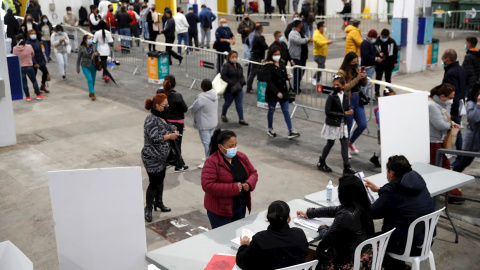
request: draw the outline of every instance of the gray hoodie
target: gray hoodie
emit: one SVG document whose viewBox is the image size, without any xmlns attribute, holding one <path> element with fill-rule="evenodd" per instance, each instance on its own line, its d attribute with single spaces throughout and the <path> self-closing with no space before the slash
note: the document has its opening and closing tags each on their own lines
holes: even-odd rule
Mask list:
<svg viewBox="0 0 480 270">
<path fill-rule="evenodd" d="M 447 107 L 446 103 L 441 100 L 436 94 L 432 99 L 430 99 L 428 104 L 429 110 L 429 119 L 430 139 L 430 143 L 442 143 L 447 133 L 451 126 L 451 123 L 447 117 L 445 113 Z M 448 112 L 446 113 L 450 116 Z"/>
<path fill-rule="evenodd" d="M 206 92 L 203 92 L 198 95 L 195 100 L 191 107 L 189 108 L 193 114 L 194 118 L 194 127 L 200 130 L 211 129 L 215 128 L 218 123 L 218 99 L 216 91 L 213 89 Z"/>
</svg>

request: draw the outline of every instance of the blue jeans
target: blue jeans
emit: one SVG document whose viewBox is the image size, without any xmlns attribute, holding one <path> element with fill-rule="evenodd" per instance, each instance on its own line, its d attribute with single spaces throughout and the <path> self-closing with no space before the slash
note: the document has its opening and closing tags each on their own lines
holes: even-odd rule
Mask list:
<svg viewBox="0 0 480 270">
<path fill-rule="evenodd" d="M 284 116 L 285 121 L 289 131 L 292 130 L 292 126 L 291 119 L 289 113 L 289 102 L 287 101 L 281 101 L 283 102 L 279 102 Z M 275 111 L 277 102 L 276 101 L 274 102 L 267 102 L 268 104 L 268 114 L 267 112 L 268 127 L 269 129 L 273 129 L 273 115 Z"/>
<path fill-rule="evenodd" d="M 44 46 L 45 51 L 45 55 L 48 61 L 49 58 L 50 60 L 51 50 L 51 41 L 44 41 L 46 40 L 42 41 L 42 42 Z"/>
<path fill-rule="evenodd" d="M 354 111 L 353 115 L 348 116 L 347 119 L 347 125 L 349 133 L 350 143 L 354 143 L 359 136 L 363 133 L 367 126 L 366 114 L 365 113 L 364 106 L 359 104 L 359 102 L 360 98 L 358 93 L 356 93 L 351 95 L 351 99 L 350 108 Z M 353 125 L 353 121 L 354 119 L 357 125 L 357 126 L 352 135 L 350 135 L 350 131 Z"/>
<path fill-rule="evenodd" d="M 313 22 L 311 23 L 305 22 L 307 21 L 303 21 L 303 24 L 305 29 L 305 33 L 306 37 L 313 37 Z"/>
<path fill-rule="evenodd" d="M 189 37 L 188 32 L 183 33 L 177 34 L 178 45 L 182 43 L 182 39 L 184 41 L 184 45 L 188 46 L 189 44 Z M 178 50 L 178 54 L 181 54 L 182 47 L 178 47 L 177 50 Z"/>
<path fill-rule="evenodd" d="M 212 229 L 214 229 L 230 223 L 244 218 L 246 215 L 246 206 L 242 206 L 236 209 L 233 209 L 233 217 L 226 217 L 217 215 L 207 210 L 207 215 L 209 219 Z"/>
<path fill-rule="evenodd" d="M 365 69 L 367 77 L 368 77 L 372 79 L 375 72 L 375 66 L 373 66 Z M 362 90 L 365 91 L 366 95 L 369 96 L 369 91 L 371 83 L 368 81 L 367 85 L 365 87 L 361 87 Z"/>
<path fill-rule="evenodd" d="M 118 30 L 118 34 L 122 36 L 125 36 L 130 37 L 131 35 L 131 33 L 130 28 L 121 28 L 119 29 Z M 131 40 L 121 39 L 121 46 L 130 47 L 131 45 Z"/>
<path fill-rule="evenodd" d="M 229 108 L 233 101 L 235 101 L 236 110 L 238 115 L 239 121 L 244 120 L 243 111 L 243 98 L 244 94 L 242 90 L 237 94 L 234 96 L 231 92 L 227 91 L 225 91 L 224 96 L 225 101 L 222 108 L 222 116 L 226 116 L 228 108 Z"/>
<path fill-rule="evenodd" d="M 300 85 L 303 75 L 305 71 L 304 69 L 294 69 L 293 72 L 293 90 L 298 94 L 300 90 Z M 294 62 L 296 66 L 305 66 L 306 64 L 306 60 L 293 59 Z"/>
<path fill-rule="evenodd" d="M 34 67 L 32 66 L 28 66 L 26 67 L 21 67 L 22 78 L 23 86 L 24 93 L 26 97 L 30 97 L 30 95 L 28 86 L 27 75 L 33 85 L 34 90 L 37 96 L 41 94 L 38 85 L 35 74 Z"/>
<path fill-rule="evenodd" d="M 205 158 L 208 158 L 209 154 L 209 147 L 212 135 L 213 135 L 215 128 L 211 128 L 213 129 L 199 129 L 199 135 L 202 143 L 204 147 L 205 153 Z"/>
<path fill-rule="evenodd" d="M 90 67 L 86 67 L 82 66 L 82 70 L 87 80 L 89 91 L 90 94 L 94 94 L 95 93 L 94 91 L 96 75 L 97 70 L 96 69 L 95 65 L 91 65 Z"/>
<path fill-rule="evenodd" d="M 150 38 L 148 26 L 148 22 L 142 22 L 143 33 L 144 37 L 145 40 L 149 40 Z"/>
</svg>

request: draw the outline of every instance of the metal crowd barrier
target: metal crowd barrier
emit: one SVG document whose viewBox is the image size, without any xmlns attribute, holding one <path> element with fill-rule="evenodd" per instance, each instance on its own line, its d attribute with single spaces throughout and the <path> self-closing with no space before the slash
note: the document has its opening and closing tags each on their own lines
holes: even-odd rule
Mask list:
<svg viewBox="0 0 480 270">
<path fill-rule="evenodd" d="M 70 43 L 72 47 L 72 51 L 77 51 L 79 47 L 80 43 L 78 36 L 78 27 L 68 26 L 70 25 L 61 24 L 68 36 L 70 40 Z"/>
<path fill-rule="evenodd" d="M 282 14 L 274 14 L 265 16 L 264 14 L 260 14 L 256 13 L 257 14 L 249 14 L 249 18 L 254 22 L 263 25 L 263 35 L 273 35 L 275 31 L 279 31 L 283 32 L 291 19 L 287 17 L 290 15 Z M 235 20 L 235 24 L 233 29 L 231 30 L 235 33 L 239 33 L 237 31 L 239 25 L 243 19 L 243 15 L 221 15 L 221 17 L 227 16 L 225 17 L 230 20 Z"/>
<path fill-rule="evenodd" d="M 114 34 L 112 36 L 114 40 L 114 48 L 111 50 L 113 59 L 123 65 L 134 67 L 133 75 L 137 74 L 141 68 L 145 67 L 146 58 L 145 45 L 143 40 L 138 38 L 131 37 Z"/>
<path fill-rule="evenodd" d="M 191 90 L 197 81 L 200 81 L 204 79 L 208 79 L 213 80 L 218 73 L 219 68 L 218 65 L 218 58 L 221 57 L 225 58 L 228 53 L 224 53 L 218 52 L 214 50 L 198 48 L 190 46 L 186 46 L 182 45 L 183 48 L 184 46 L 189 53 L 184 56 L 185 61 L 186 77 L 192 79 L 193 81 L 189 89 Z"/>
<path fill-rule="evenodd" d="M 453 40 L 455 33 L 475 33 L 479 34 L 480 30 L 480 18 L 471 10 L 458 10 L 456 11 L 437 12 L 433 13 L 434 18 L 439 19 L 443 18 L 443 27 L 448 36 L 449 34 Z"/>
</svg>

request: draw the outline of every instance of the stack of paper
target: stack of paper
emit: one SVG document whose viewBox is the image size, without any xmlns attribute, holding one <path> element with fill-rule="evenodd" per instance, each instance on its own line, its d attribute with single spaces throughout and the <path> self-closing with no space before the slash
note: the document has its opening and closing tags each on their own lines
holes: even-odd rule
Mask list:
<svg viewBox="0 0 480 270">
<path fill-rule="evenodd" d="M 252 230 L 243 228 L 245 229 L 242 229 L 242 233 L 241 237 L 247 236 L 250 240 L 251 241 L 253 236 L 256 232 Z M 238 249 L 240 246 L 240 237 L 237 237 L 231 240 L 232 246 L 233 247 L 236 249 Z"/>
<path fill-rule="evenodd" d="M 295 218 L 294 221 L 295 224 L 317 231 L 319 226 L 324 225 L 330 226 L 332 222 L 328 222 L 317 218 L 310 219 L 304 218 Z"/>
</svg>

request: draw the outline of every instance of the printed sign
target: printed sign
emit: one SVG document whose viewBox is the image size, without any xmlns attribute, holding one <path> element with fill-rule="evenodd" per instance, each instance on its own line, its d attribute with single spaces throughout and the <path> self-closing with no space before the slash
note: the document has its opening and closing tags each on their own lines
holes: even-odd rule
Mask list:
<svg viewBox="0 0 480 270">
<path fill-rule="evenodd" d="M 210 69 L 214 69 L 214 65 L 215 67 L 214 63 L 201 60 L 200 61 L 200 67 L 208 68 Z"/>
</svg>

